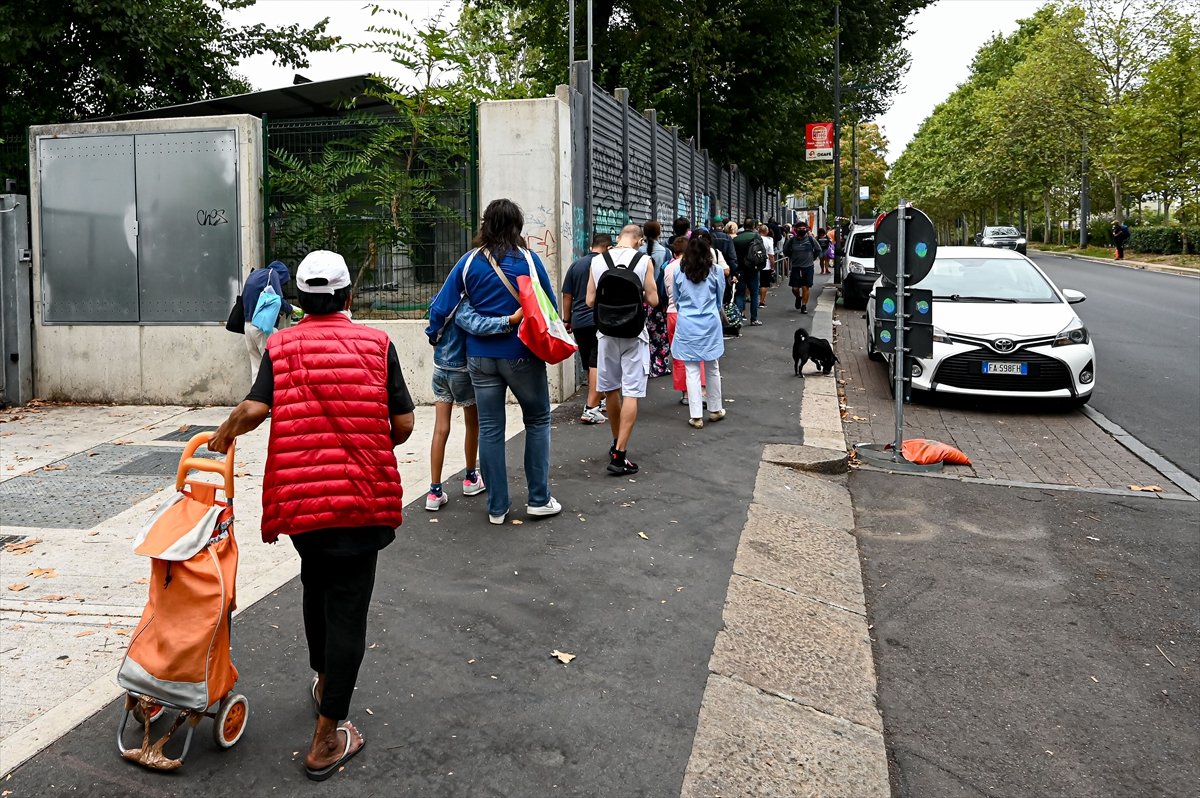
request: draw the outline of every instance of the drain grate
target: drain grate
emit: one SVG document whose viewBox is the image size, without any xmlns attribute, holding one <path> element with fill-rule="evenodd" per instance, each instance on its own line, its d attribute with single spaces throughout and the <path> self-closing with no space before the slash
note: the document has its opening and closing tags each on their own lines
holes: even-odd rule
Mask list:
<svg viewBox="0 0 1200 798">
<path fill-rule="evenodd" d="M 12 543 L 16 543 L 26 539 L 26 536 L 20 535 L 0 535 L 0 546 L 4 546 Z"/>
<path fill-rule="evenodd" d="M 195 425 L 191 425 L 185 430 L 176 430 L 155 439 L 158 441 L 174 441 L 185 442 L 189 441 L 192 437 L 201 432 L 214 432 L 219 428 L 215 426 Z"/>
<path fill-rule="evenodd" d="M 170 477 L 175 475 L 181 457 L 177 450 L 167 449 L 155 449 L 119 466 L 107 470 L 106 473 L 117 475 L 146 476 L 157 476 Z M 216 456 L 206 452 L 197 451 L 194 456 L 215 460 Z"/>
</svg>

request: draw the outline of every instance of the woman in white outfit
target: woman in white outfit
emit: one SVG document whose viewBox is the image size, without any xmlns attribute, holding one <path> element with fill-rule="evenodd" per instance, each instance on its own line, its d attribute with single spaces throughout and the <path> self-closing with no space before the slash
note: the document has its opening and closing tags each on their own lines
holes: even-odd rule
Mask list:
<svg viewBox="0 0 1200 798">
<path fill-rule="evenodd" d="M 710 421 L 719 421 L 725 417 L 722 400 L 719 360 L 724 351 L 722 328 L 722 301 L 725 285 L 725 277 L 721 269 L 715 264 L 712 249 L 701 237 L 693 237 L 688 243 L 678 267 L 671 276 L 674 302 L 677 310 L 675 333 L 671 346 L 672 356 L 684 364 L 689 410 L 689 424 L 696 429 L 703 427 L 702 411 L 706 393 Z M 701 363 L 707 380 L 707 390 L 701 388 Z"/>
</svg>

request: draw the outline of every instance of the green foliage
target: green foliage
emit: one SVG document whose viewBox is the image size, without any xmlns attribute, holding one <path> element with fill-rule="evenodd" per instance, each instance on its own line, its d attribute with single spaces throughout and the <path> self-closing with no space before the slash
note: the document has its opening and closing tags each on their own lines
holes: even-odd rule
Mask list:
<svg viewBox="0 0 1200 798">
<path fill-rule="evenodd" d="M 679 126 L 686 137 L 696 131 L 698 114 L 700 143 L 717 162 L 733 163 L 765 184 L 797 185 L 816 171 L 804 158 L 804 123 L 833 119 L 833 3 L 810 0 L 593 0 L 594 80 L 609 93 L 618 87 L 628 87 L 633 108 L 656 108 L 664 123 Z M 869 119 L 885 110 L 902 74 L 907 55 L 902 45 L 909 17 L 932 0 L 841 0 L 843 85 L 861 85 L 850 100 L 862 118 Z M 570 61 L 586 59 L 586 4 L 577 0 L 577 53 L 568 55 L 567 7 L 561 0 L 468 0 L 469 7 L 517 9 L 514 33 L 525 45 L 536 49 L 525 68 L 537 95 L 551 93 L 556 85 L 569 82 Z"/>
<path fill-rule="evenodd" d="M 888 166 L 885 159 L 888 143 L 877 124 L 869 122 L 858 124 L 857 138 L 859 181 L 860 185 L 870 187 L 870 199 L 860 202 L 860 215 L 874 215 L 873 210 L 882 205 L 882 197 L 888 178 Z M 854 187 L 854 139 L 853 122 L 843 125 L 839 150 L 842 176 L 842 206 L 844 214 L 849 215 L 853 207 Z M 830 208 L 836 207 L 832 195 L 834 188 L 833 163 L 822 163 L 816 175 L 801 193 L 815 199 L 819 203 L 826 189 L 831 193 Z"/>
<path fill-rule="evenodd" d="M 1159 226 L 1155 227 L 1130 227 L 1129 247 L 1132 251 L 1153 254 L 1185 254 L 1185 237 L 1187 242 L 1186 254 L 1197 254 L 1200 250 L 1200 226 L 1185 227 L 1175 226 Z"/>
</svg>

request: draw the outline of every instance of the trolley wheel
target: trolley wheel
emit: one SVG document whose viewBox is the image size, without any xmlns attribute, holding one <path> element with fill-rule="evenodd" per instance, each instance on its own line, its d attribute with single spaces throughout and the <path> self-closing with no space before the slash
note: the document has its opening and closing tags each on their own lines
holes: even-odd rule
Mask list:
<svg viewBox="0 0 1200 798">
<path fill-rule="evenodd" d="M 153 723 L 162 717 L 166 710 L 164 705 L 156 703 L 152 703 L 152 707 L 149 718 L 149 722 Z M 138 723 L 144 723 L 145 719 L 141 707 L 141 703 L 137 702 L 133 709 L 133 716 Z"/>
<path fill-rule="evenodd" d="M 245 730 L 249 714 L 248 701 L 242 694 L 228 696 L 222 700 L 214 720 L 213 734 L 214 742 L 222 749 L 229 749 L 239 741 Z"/>
</svg>

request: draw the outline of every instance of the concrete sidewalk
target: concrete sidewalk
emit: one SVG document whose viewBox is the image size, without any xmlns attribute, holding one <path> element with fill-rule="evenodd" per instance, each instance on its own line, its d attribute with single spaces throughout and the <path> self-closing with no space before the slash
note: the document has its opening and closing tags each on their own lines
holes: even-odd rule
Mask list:
<svg viewBox="0 0 1200 798">
<path fill-rule="evenodd" d="M 829 335 L 832 290 L 807 318 L 793 311 L 787 289 L 776 289 L 759 326 L 728 343 L 723 365 L 729 418 L 693 431 L 666 378 L 652 381 L 630 452 L 644 470 L 630 479 L 604 473 L 607 429 L 578 425 L 578 401 L 555 411 L 552 482 L 564 514 L 540 521 L 522 517 L 521 435 L 509 442 L 510 482 L 517 511 L 503 528 L 487 525 L 481 501 L 456 497 L 435 516 L 410 503 L 397 542 L 381 554 L 367 654 L 351 714 L 370 742 L 327 789 L 333 794 L 498 795 L 885 795 L 887 774 L 857 555 L 849 532 L 851 505 L 842 475 L 803 473 L 796 467 L 844 468 L 835 381 L 828 377 L 794 378 L 788 353 L 797 323 Z M 4 683 L 21 695 L 6 729 L 2 763 L 13 797 L 75 791 L 89 795 L 292 794 L 306 788 L 299 757 L 308 739 L 307 671 L 293 549 L 257 543 L 257 515 L 265 434 L 239 448 L 240 615 L 234 622 L 234 655 L 252 711 L 246 737 L 223 753 L 209 742 L 206 720 L 180 774 L 168 778 L 119 761 L 112 738 L 117 718 L 114 669 L 144 601 L 146 564 L 126 546 L 163 494 L 148 494 L 96 525 L 22 526 L 5 533 L 42 541 L 28 554 L 4 553 L 3 583 L 32 585 L 4 596 Z M 220 421 L 225 409 L 160 408 L 148 424 L 148 408 L 52 408 L 0 426 L 15 467 L 0 496 L 14 494 L 13 482 L 69 478 L 46 499 L 73 490 L 136 497 L 138 470 L 169 461 L 168 484 L 182 443 L 160 440 Z M 429 417 L 418 415 L 418 435 L 399 451 L 410 498 L 423 496 Z M 58 418 L 77 431 L 110 424 L 74 446 L 60 441 Z M 35 625 L 38 633 L 9 643 L 9 627 Z M 555 649 L 579 655 L 567 666 L 550 657 Z M 2 498 L 5 517 L 28 509 Z M 28 472 L 33 465 L 63 465 L 66 470 Z"/>
</svg>

